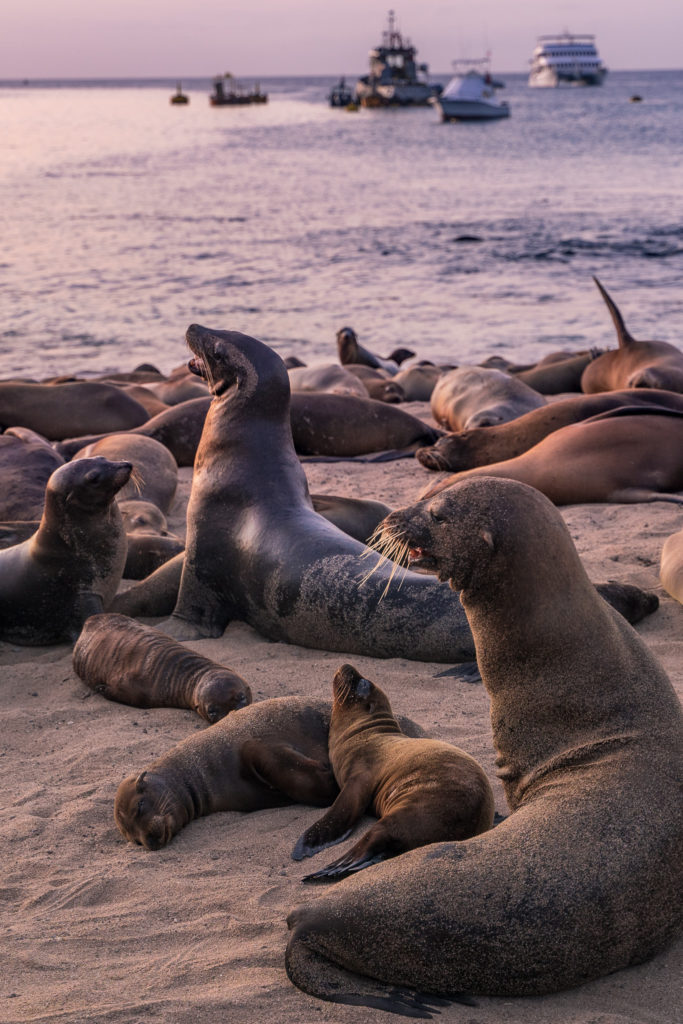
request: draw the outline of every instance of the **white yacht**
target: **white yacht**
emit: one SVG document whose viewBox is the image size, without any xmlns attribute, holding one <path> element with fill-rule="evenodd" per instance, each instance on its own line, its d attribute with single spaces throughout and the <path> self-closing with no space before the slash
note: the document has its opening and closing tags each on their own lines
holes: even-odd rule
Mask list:
<svg viewBox="0 0 683 1024">
<path fill-rule="evenodd" d="M 594 35 L 573 35 L 566 31 L 560 35 L 539 36 L 531 60 L 531 68 L 528 84 L 533 87 L 555 87 L 562 84 L 587 85 L 601 85 L 608 70 L 602 62 L 596 48 Z"/>
<path fill-rule="evenodd" d="M 504 84 L 493 79 L 490 72 L 488 58 L 478 60 L 458 61 L 453 62 L 454 75 L 441 94 L 432 101 L 440 108 L 443 121 L 460 120 L 488 120 L 508 117 L 510 112 L 509 105 L 496 97 L 496 89 Z"/>
</svg>

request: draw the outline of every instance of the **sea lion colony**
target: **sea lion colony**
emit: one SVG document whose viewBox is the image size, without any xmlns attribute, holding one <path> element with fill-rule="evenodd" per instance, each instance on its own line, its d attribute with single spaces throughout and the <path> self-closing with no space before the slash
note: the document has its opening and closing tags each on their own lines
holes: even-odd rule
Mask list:
<svg viewBox="0 0 683 1024">
<path fill-rule="evenodd" d="M 525 483 L 507 485 L 504 460 L 515 461 L 547 436 L 560 437 L 587 419 L 609 463 L 617 462 L 617 484 L 584 490 L 588 471 L 563 449 L 555 501 L 659 500 L 661 491 L 683 491 L 680 432 L 683 421 L 677 350 L 662 343 L 634 343 L 616 307 L 598 282 L 618 331 L 619 349 L 605 354 L 610 374 L 587 372 L 604 357 L 596 353 L 559 353 L 534 367 L 506 368 L 508 380 L 539 387 L 532 412 L 521 406 L 502 424 L 440 434 L 415 415 L 404 420 L 387 419 L 398 409 L 356 394 L 301 394 L 290 403 L 286 370 L 257 342 L 232 333 L 193 328 L 188 334 L 194 373 L 213 382 L 213 403 L 205 385 L 180 369 L 167 380 L 154 370 L 89 383 L 101 389 L 89 396 L 85 382 L 0 383 L 0 462 L 7 512 L 0 527 L 11 545 L 4 551 L 0 637 L 23 645 L 75 642 L 89 614 L 118 609 L 115 597 L 136 528 L 167 535 L 164 517 L 175 490 L 174 466 L 191 464 L 199 447 L 193 495 L 188 509 L 188 555 L 178 554 L 179 537 L 158 558 L 167 562 L 170 583 L 154 584 L 160 604 L 136 604 L 135 587 L 119 596 L 134 614 L 171 615 L 160 633 L 117 614 L 90 619 L 74 651 L 74 668 L 96 691 L 139 706 L 191 706 L 210 721 L 223 720 L 191 740 L 207 748 L 197 760 L 179 749 L 120 785 L 115 818 L 124 836 L 157 850 L 192 819 L 222 809 L 251 810 L 293 801 L 328 806 L 348 789 L 349 762 L 336 780 L 335 755 L 327 750 L 329 704 L 319 709 L 302 702 L 281 705 L 287 726 L 248 717 L 269 702 L 245 707 L 251 699 L 248 682 L 190 652 L 186 658 L 176 637 L 216 635 L 236 616 L 268 635 L 333 650 L 422 660 L 470 661 L 475 654 L 492 699 L 494 741 L 512 815 L 505 824 L 486 832 L 491 823 L 488 803 L 471 835 L 438 856 L 403 852 L 424 842 L 443 840 L 411 820 L 409 841 L 389 839 L 384 829 L 377 848 L 362 840 L 317 877 L 336 878 L 400 853 L 386 865 L 380 864 L 337 886 L 330 898 L 299 909 L 291 917 L 286 969 L 297 986 L 323 999 L 358 1003 L 426 1017 L 440 1001 L 387 993 L 386 983 L 452 997 L 457 991 L 510 994 L 553 991 L 652 956 L 679 926 L 671 852 L 677 811 L 667 803 L 674 760 L 680 757 L 680 721 L 661 672 L 627 624 L 588 585 L 570 541 L 559 533 L 557 514 L 531 501 L 531 521 L 551 532 L 566 554 L 566 576 L 522 578 L 522 593 L 492 610 L 471 581 L 498 557 L 497 587 L 520 586 L 520 570 L 494 529 L 512 492 L 512 507 L 528 501 Z M 639 830 L 614 870 L 623 870 L 645 846 L 659 871 L 658 894 L 647 881 L 648 907 L 644 908 L 642 938 L 628 940 L 616 927 L 590 925 L 584 944 L 592 947 L 587 961 L 573 951 L 575 932 L 560 929 L 543 947 L 531 943 L 525 957 L 511 939 L 504 948 L 511 962 L 479 968 L 485 959 L 467 933 L 499 928 L 512 932 L 524 926 L 496 909 L 495 899 L 520 884 L 506 857 L 535 846 L 534 807 L 556 813 L 548 781 L 586 763 L 592 701 L 595 715 L 609 698 L 604 686 L 615 670 L 593 665 L 596 683 L 589 700 L 581 691 L 589 724 L 577 722 L 583 746 L 575 748 L 569 724 L 544 707 L 549 692 L 535 679 L 536 694 L 525 694 L 539 635 L 526 635 L 542 597 L 544 631 L 563 638 L 557 673 L 570 689 L 586 667 L 576 648 L 589 620 L 597 643 L 625 666 L 619 678 L 622 706 L 611 732 L 593 739 L 589 757 L 606 766 L 607 804 L 593 810 L 586 859 L 596 856 L 591 845 L 609 833 L 616 780 L 638 793 L 643 781 L 632 769 L 637 754 L 619 753 L 651 716 L 666 735 L 656 753 L 658 822 L 668 821 L 665 845 L 662 825 Z M 368 496 L 367 509 L 310 496 L 294 449 L 329 458 L 368 457 L 373 451 L 417 457 L 429 469 L 478 469 L 479 480 L 446 481 L 428 492 L 436 495 L 389 517 L 380 535 L 392 538 L 391 559 L 403 559 L 452 583 L 449 589 L 418 575 L 397 596 L 391 563 L 370 574 L 372 559 L 360 570 L 363 541 L 389 510 Z M 457 871 L 473 872 L 462 907 L 445 895 L 443 913 L 457 919 L 465 944 L 434 967 L 422 964 L 411 939 L 416 915 L 427 912 L 410 892 L 412 872 L 432 878 L 435 892 L 453 893 Z M 544 838 L 547 867 L 537 898 L 565 908 L 582 893 L 580 857 L 572 869 L 569 889 L 559 884 L 567 823 L 588 802 L 596 804 L 587 784 L 561 796 L 562 823 Z M 278 455 L 248 504 L 267 512 L 257 530 L 252 516 L 245 532 L 233 525 L 223 534 L 211 502 L 212 481 L 229 493 L 255 481 L 249 476 L 250 433 Z M 408 377 L 398 366 L 406 357 L 379 359 L 348 328 L 338 332 L 339 359 L 356 381 Z M 509 736 L 509 699 L 500 687 L 498 663 L 525 652 L 514 686 L 526 695 L 519 708 L 519 749 Z M 228 574 L 228 562 L 211 579 L 206 570 L 227 549 L 252 577 L 252 589 L 227 593 L 217 577 Z M 298 856 L 337 841 L 354 819 L 335 802 L 323 819 L 323 841 L 301 840 Z M 132 508 L 122 519 L 115 496 L 131 475 L 148 484 L 151 510 Z M 406 917 L 389 954 L 376 956 L 383 899 Z M 677 537 L 662 556 L 663 586 L 680 601 L 681 546 Z M 481 512 L 469 531 L 456 517 L 464 487 L 477 487 L 474 508 Z M 649 429 L 654 437 L 635 479 L 618 475 Z M 586 379 L 586 396 L 547 401 L 544 395 L 555 395 L 558 381 Z M 425 368 L 414 374 L 423 396 L 453 368 Z M 550 616 L 547 595 L 578 593 L 568 612 Z M 638 667 L 652 687 L 642 698 L 621 685 Z M 483 451 L 462 467 L 449 461 L 449 443 Z M 280 408 L 279 421 L 265 423 L 258 413 L 260 394 Z M 450 532 L 461 530 L 467 569 L 454 562 Z M 428 608 L 443 607 L 444 624 L 426 638 Z M 328 627 L 320 631 L 320 608 L 341 596 Z M 286 512 L 295 518 L 297 531 L 284 537 L 277 521 Z M 219 675 L 219 690 L 201 691 L 201 678 L 212 670 Z M 489 886 L 492 902 L 482 920 L 479 887 Z M 559 732 L 551 753 L 538 730 Z M 345 534 L 320 516 L 332 510 Z M 356 587 L 364 575 L 376 599 Z M 649 780 L 642 799 L 650 803 L 655 783 Z M 67 388 L 68 404 L 49 405 Z M 327 905 L 339 925 L 328 932 Z M 227 455 L 238 477 L 226 478 Z M 153 384 L 154 403 L 139 390 Z M 55 574 L 52 547 L 61 539 Z M 239 503 L 232 510 L 236 521 L 245 514 Z M 604 893 L 617 899 L 606 875 Z M 608 432 L 617 428 L 621 451 Z M 360 594 L 360 613 L 349 594 Z"/>
</svg>

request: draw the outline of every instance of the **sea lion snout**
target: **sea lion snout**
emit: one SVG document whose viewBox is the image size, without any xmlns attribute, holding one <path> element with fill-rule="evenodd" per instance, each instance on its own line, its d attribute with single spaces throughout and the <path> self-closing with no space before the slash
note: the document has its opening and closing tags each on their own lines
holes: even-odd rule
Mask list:
<svg viewBox="0 0 683 1024">
<path fill-rule="evenodd" d="M 350 664 L 343 664 L 337 671 L 333 679 L 333 695 L 335 704 L 340 706 L 354 702 L 368 700 L 372 692 L 373 684 L 365 678 Z"/>
</svg>

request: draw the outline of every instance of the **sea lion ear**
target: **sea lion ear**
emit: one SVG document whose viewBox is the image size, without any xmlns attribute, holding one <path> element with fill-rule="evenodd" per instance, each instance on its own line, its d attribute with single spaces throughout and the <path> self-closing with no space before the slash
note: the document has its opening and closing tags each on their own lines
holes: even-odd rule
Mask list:
<svg viewBox="0 0 683 1024">
<path fill-rule="evenodd" d="M 137 777 L 135 785 L 136 792 L 141 793 L 144 788 L 144 781 L 147 773 L 148 772 L 144 771 Z"/>
<path fill-rule="evenodd" d="M 480 535 L 481 537 L 492 552 L 493 552 L 495 548 L 494 541 L 492 533 L 488 530 L 481 530 Z"/>
</svg>

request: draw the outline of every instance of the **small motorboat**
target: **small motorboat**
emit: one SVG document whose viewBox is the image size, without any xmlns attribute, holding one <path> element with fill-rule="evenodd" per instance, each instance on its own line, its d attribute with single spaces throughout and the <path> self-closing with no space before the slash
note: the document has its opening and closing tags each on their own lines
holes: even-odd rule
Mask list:
<svg viewBox="0 0 683 1024">
<path fill-rule="evenodd" d="M 345 78 L 342 76 L 337 84 L 333 86 L 328 95 L 328 102 L 331 107 L 340 108 L 346 108 L 352 104 L 355 104 L 353 90 L 347 86 Z"/>
<path fill-rule="evenodd" d="M 489 58 L 475 60 L 453 62 L 454 75 L 438 97 L 433 102 L 440 108 L 443 121 L 462 120 L 488 120 L 509 117 L 510 111 L 508 103 L 497 98 L 495 90 L 504 84 L 493 79 L 489 69 Z"/>
<path fill-rule="evenodd" d="M 178 82 L 176 88 L 176 92 L 170 99 L 170 103 L 174 105 L 187 105 L 189 102 L 189 97 L 182 92 L 182 87 L 180 82 Z"/>
</svg>

